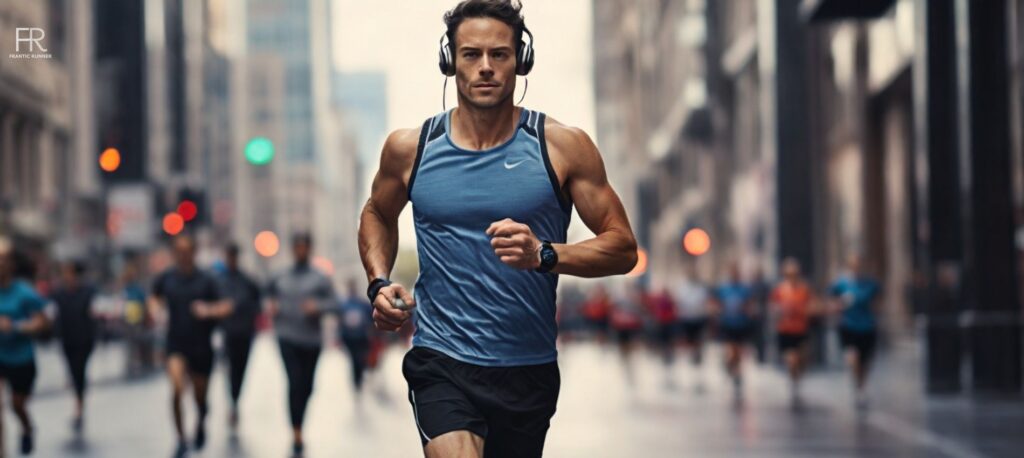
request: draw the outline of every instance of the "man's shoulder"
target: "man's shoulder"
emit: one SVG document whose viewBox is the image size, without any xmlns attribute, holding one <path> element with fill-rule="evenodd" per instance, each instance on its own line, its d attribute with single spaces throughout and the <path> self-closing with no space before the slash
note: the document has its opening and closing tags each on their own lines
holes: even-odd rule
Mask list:
<svg viewBox="0 0 1024 458">
<path fill-rule="evenodd" d="M 564 124 L 549 116 L 545 116 L 544 128 L 546 140 L 556 147 L 564 147 L 568 148 L 579 147 L 592 143 L 588 134 L 582 129 L 577 127 Z"/>
<path fill-rule="evenodd" d="M 417 127 L 396 129 L 390 133 L 386 139 L 384 147 L 384 153 L 400 157 L 411 156 L 415 156 L 420 134 L 422 128 L 418 125 Z"/>
<path fill-rule="evenodd" d="M 555 160 L 568 165 L 571 170 L 576 170 L 578 166 L 583 166 L 583 170 L 591 170 L 591 166 L 601 162 L 600 153 L 589 135 L 581 128 L 564 124 L 547 115 L 544 125 L 544 136 L 550 153 Z"/>
</svg>

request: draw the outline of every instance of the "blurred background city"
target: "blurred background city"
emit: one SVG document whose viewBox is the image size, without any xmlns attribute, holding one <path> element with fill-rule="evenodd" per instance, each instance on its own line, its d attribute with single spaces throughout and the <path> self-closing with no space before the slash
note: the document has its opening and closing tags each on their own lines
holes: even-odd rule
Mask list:
<svg viewBox="0 0 1024 458">
<path fill-rule="evenodd" d="M 550 456 L 1018 456 L 1024 444 L 1024 315 L 1024 0 L 523 0 L 526 21 L 536 37 L 537 62 L 523 105 L 584 129 L 600 147 L 612 185 L 623 199 L 642 252 L 636 269 L 625 277 L 600 280 L 560 279 L 561 400 L 547 441 Z M 76 261 L 97 292 L 91 305 L 100 330 L 90 367 L 90 423 L 84 436 L 68 431 L 73 398 L 57 335 L 36 341 L 38 372 L 31 407 L 39 456 L 155 456 L 174 450 L 166 381 L 159 370 L 160 324 L 140 316 L 137 291 L 174 263 L 169 240 L 181 232 L 196 236 L 200 268 L 224 272 L 223 249 L 232 242 L 241 246 L 240 267 L 261 285 L 292 264 L 292 236 L 309 231 L 314 241 L 312 264 L 332 279 L 340 301 L 366 287 L 356 242 L 358 219 L 388 131 L 413 125 L 455 103 L 454 89 L 444 94 L 436 62 L 442 15 L 456 0 L 361 2 L 357 0 L 0 0 L 0 243 L 14 251 L 15 271 L 44 298 L 61 286 L 60 265 Z M 366 393 L 354 389 L 343 333 L 328 332 L 308 420 L 310 456 L 415 456 L 420 449 L 399 366 L 408 334 L 371 336 L 372 377 Z M 241 403 L 242 425 L 228 440 L 226 364 L 219 361 L 211 382 L 211 440 L 204 456 L 282 456 L 289 446 L 284 370 L 266 318 L 261 318 Z M 785 257 L 797 262 L 822 311 L 807 319 L 807 370 L 800 403 L 792 403 L 777 330 L 775 289 Z M 871 302 L 878 345 L 865 394 L 851 387 L 834 305 L 852 266 L 881 287 Z M 727 287 L 744 285 L 752 330 L 743 361 L 743 387 L 723 369 L 722 325 L 714 323 Z M 395 279 L 412 286 L 417 274 L 415 239 L 406 209 Z M 712 324 L 694 337 L 684 327 L 693 293 Z M 5 411 L 5 448 L 16 446 L 17 420 Z M 570 240 L 592 236 L 575 218 Z M 326 329 L 342 328 L 340 320 L 327 318 Z"/>
</svg>

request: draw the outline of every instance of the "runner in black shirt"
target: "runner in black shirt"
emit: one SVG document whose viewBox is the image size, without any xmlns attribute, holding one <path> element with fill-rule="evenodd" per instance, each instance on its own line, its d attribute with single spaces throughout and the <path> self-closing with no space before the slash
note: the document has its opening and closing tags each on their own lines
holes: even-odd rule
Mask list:
<svg viewBox="0 0 1024 458">
<path fill-rule="evenodd" d="M 176 430 L 179 441 L 176 456 L 184 456 L 187 451 L 182 418 L 181 397 L 185 389 L 186 372 L 192 385 L 198 412 L 198 419 L 195 436 L 195 449 L 201 449 L 205 443 L 204 423 L 207 412 L 206 400 L 208 377 L 212 370 L 213 356 L 211 336 L 216 321 L 229 315 L 233 308 L 231 301 L 222 297 L 214 277 L 198 269 L 195 264 L 195 242 L 191 237 L 182 235 L 174 238 L 173 247 L 176 266 L 169 269 L 156 278 L 153 284 L 149 304 L 152 313 L 164 307 L 168 314 L 168 325 L 166 342 L 167 368 L 173 391 L 172 405 Z"/>
<path fill-rule="evenodd" d="M 238 263 L 239 247 L 232 243 L 225 250 L 225 259 L 226 271 L 220 278 L 222 290 L 232 301 L 234 305 L 233 313 L 221 322 L 224 335 L 230 366 L 229 378 L 232 407 L 229 423 L 233 433 L 238 424 L 238 401 L 253 339 L 255 335 L 255 321 L 261 310 L 261 293 L 258 285 L 246 274 L 239 269 Z"/>
<path fill-rule="evenodd" d="M 76 433 L 81 433 L 83 421 L 84 397 L 86 389 L 86 368 L 88 359 L 95 345 L 97 324 L 92 308 L 92 302 L 96 295 L 96 290 L 92 285 L 84 283 L 81 277 L 85 270 L 84 264 L 78 261 L 70 261 L 61 265 L 61 286 L 50 294 L 57 308 L 56 325 L 61 337 L 62 346 L 74 387 L 76 397 L 75 414 L 72 421 L 72 427 Z"/>
</svg>

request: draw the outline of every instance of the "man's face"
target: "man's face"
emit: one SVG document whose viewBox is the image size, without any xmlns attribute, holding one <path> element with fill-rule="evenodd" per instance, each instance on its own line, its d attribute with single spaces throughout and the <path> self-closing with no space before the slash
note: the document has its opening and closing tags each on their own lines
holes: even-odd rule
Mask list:
<svg viewBox="0 0 1024 458">
<path fill-rule="evenodd" d="M 238 264 L 238 256 L 236 252 L 230 251 L 225 251 L 225 265 L 228 269 L 233 270 L 237 270 Z"/>
<path fill-rule="evenodd" d="M 304 263 L 308 261 L 310 257 L 311 248 L 310 244 L 304 241 L 296 241 L 293 245 L 293 253 L 296 261 L 300 263 Z"/>
<path fill-rule="evenodd" d="M 464 20 L 457 29 L 455 36 L 455 52 L 456 80 L 460 96 L 470 104 L 478 108 L 491 108 L 499 105 L 513 95 L 515 87 L 516 49 L 513 29 L 501 21 L 491 18 L 470 18 Z"/>
<path fill-rule="evenodd" d="M 848 259 L 847 263 L 850 274 L 854 276 L 859 276 L 861 273 L 861 258 L 857 255 L 851 255 Z"/>
<path fill-rule="evenodd" d="M 61 273 L 62 281 L 66 283 L 72 283 L 77 281 L 77 273 L 73 264 L 69 263 L 65 263 L 61 265 Z"/>
<path fill-rule="evenodd" d="M 728 269 L 728 278 L 732 281 L 737 283 L 740 282 L 741 278 L 739 266 L 735 264 L 731 264 Z"/>
<path fill-rule="evenodd" d="M 783 265 L 783 274 L 786 279 L 791 280 L 795 280 L 799 279 L 800 275 L 800 267 L 798 263 L 794 260 L 787 260 Z"/>
<path fill-rule="evenodd" d="M 175 238 L 173 245 L 174 256 L 177 266 L 185 268 L 190 267 L 194 264 L 195 246 L 191 238 L 183 237 Z"/>
</svg>

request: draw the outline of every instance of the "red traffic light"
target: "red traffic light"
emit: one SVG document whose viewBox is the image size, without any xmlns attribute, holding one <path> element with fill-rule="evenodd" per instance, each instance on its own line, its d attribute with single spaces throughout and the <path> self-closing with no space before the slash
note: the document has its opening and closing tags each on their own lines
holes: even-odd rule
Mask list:
<svg viewBox="0 0 1024 458">
<path fill-rule="evenodd" d="M 193 202 L 189 200 L 184 200 L 179 203 L 176 211 L 186 222 L 191 221 L 197 217 L 198 211 L 197 205 Z"/>
</svg>

